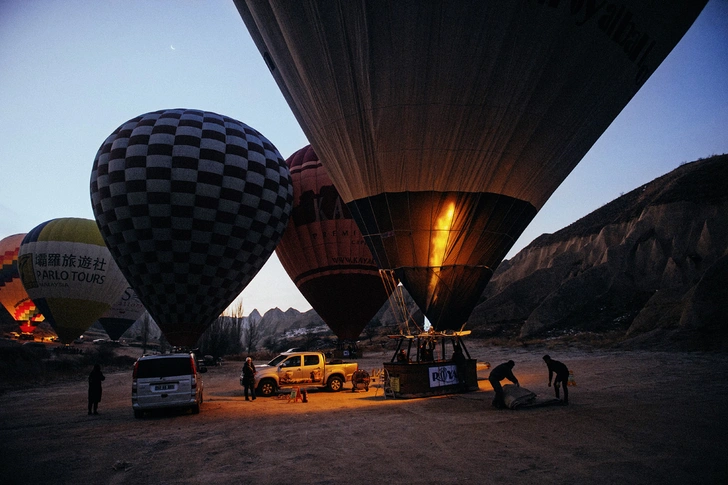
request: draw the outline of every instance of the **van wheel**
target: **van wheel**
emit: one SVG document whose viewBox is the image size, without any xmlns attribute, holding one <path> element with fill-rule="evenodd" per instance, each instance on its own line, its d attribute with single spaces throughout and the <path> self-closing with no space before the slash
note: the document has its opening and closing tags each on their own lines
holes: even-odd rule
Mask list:
<svg viewBox="0 0 728 485">
<path fill-rule="evenodd" d="M 143 416 L 143 411 L 135 409 L 133 410 L 134 414 L 134 417 L 138 419 L 142 418 Z"/>
<path fill-rule="evenodd" d="M 327 384 L 328 390 L 332 392 L 336 392 L 340 391 L 343 387 L 343 383 L 342 379 L 338 376 L 333 376 L 331 377 L 330 377 Z"/>
<path fill-rule="evenodd" d="M 199 414 L 200 410 L 200 405 L 198 404 L 196 404 L 192 406 L 191 411 L 192 409 L 192 414 Z"/>
<path fill-rule="evenodd" d="M 256 394 L 263 397 L 269 397 L 276 392 L 277 388 L 275 381 L 271 379 L 265 379 L 259 383 Z"/>
</svg>

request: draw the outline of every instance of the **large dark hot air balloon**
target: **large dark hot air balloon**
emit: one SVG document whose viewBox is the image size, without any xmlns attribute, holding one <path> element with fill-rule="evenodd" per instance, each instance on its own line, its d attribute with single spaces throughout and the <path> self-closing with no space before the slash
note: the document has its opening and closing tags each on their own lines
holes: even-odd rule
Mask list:
<svg viewBox="0 0 728 485">
<path fill-rule="evenodd" d="M 356 340 L 365 326 L 387 300 L 389 295 L 380 277 L 378 268 L 355 222 L 312 148 L 308 146 L 294 153 L 287 161 L 291 174 L 294 191 L 294 199 L 291 219 L 288 227 L 276 250 L 281 263 L 300 291 L 318 314 L 341 340 Z"/>
<path fill-rule="evenodd" d="M 110 251 L 144 305 L 172 345 L 191 348 L 209 325 L 248 284 L 272 253 L 287 224 L 291 208 L 292 192 L 289 170 L 276 148 L 257 131 L 236 120 L 210 112 L 185 109 L 169 109 L 141 115 L 123 124 L 107 138 L 97 153 L 91 176 L 91 199 L 95 217 Z"/>
<path fill-rule="evenodd" d="M 297 119 L 358 224 L 378 264 L 398 277 L 436 329 L 458 329 L 464 324 L 496 267 L 541 207 L 686 32 L 706 2 L 690 0 L 635 0 L 619 2 L 559 1 L 370 1 L 348 2 L 304 0 L 294 2 L 235 0 L 237 8 Z"/>
<path fill-rule="evenodd" d="M 18 323 L 22 332 L 30 333 L 34 330 L 38 322 L 43 321 L 43 317 L 23 287 L 18 270 L 18 254 L 21 243 L 26 233 L 12 235 L 0 240 L 0 302 L 8 312 Z"/>
<path fill-rule="evenodd" d="M 105 244 L 94 220 L 76 218 L 59 218 L 41 224 L 26 234 L 19 248 L 18 267 L 21 281 L 29 296 L 56 332 L 62 343 L 69 344 L 89 328 L 120 296 L 128 285 Z"/>
</svg>

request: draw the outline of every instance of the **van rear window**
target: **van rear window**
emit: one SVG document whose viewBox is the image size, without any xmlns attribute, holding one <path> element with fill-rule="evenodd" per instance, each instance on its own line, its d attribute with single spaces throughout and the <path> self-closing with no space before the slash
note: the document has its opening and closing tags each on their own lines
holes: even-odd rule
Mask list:
<svg viewBox="0 0 728 485">
<path fill-rule="evenodd" d="M 137 374 L 137 378 L 144 378 L 167 377 L 192 374 L 191 364 L 191 360 L 189 356 L 184 356 L 179 358 L 152 359 L 148 360 L 140 360 L 138 363 Z"/>
</svg>

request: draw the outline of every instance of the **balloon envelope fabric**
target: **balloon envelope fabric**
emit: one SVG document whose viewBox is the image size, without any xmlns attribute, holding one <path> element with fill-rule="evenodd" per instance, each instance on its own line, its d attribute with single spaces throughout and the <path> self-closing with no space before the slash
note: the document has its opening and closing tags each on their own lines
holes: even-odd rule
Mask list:
<svg viewBox="0 0 728 485">
<path fill-rule="evenodd" d="M 170 109 L 144 114 L 126 122 L 107 138 L 97 153 L 91 176 L 91 197 L 94 214 L 105 240 L 118 264 L 146 308 L 172 345 L 192 347 L 207 327 L 247 285 L 265 263 L 283 234 L 291 211 L 292 187 L 288 167 L 275 147 L 257 131 L 238 121 L 215 113 L 185 109 Z"/>
<path fill-rule="evenodd" d="M 236 6 L 279 87 L 342 198 L 347 203 L 379 267 L 393 272 L 437 330 L 462 328 L 496 268 L 542 206 L 686 32 L 708 0 L 628 0 L 617 2 L 553 1 L 370 1 L 350 2 L 235 0 Z"/>
<path fill-rule="evenodd" d="M 294 198 L 291 222 L 276 251 L 282 265 L 303 295 L 319 315 L 341 340 L 356 340 L 364 328 L 387 300 L 391 291 L 387 290 L 380 277 L 378 268 L 355 222 L 310 144 L 291 155 L 287 161 L 290 170 L 294 188 Z"/>
<path fill-rule="evenodd" d="M 98 227 L 92 219 L 62 218 L 48 221 L 31 230 L 24 238 L 19 248 L 18 267 L 21 280 L 26 291 L 58 335 L 61 342 L 68 344 L 85 332 L 120 296 L 128 284 L 113 259 L 101 236 Z"/>
<path fill-rule="evenodd" d="M 31 300 L 22 284 L 18 270 L 17 260 L 20 246 L 26 234 L 22 233 L 9 236 L 0 241 L 0 302 L 15 320 L 20 322 L 21 331 L 30 332 L 36 327 L 32 324 L 43 320 L 43 316 L 39 312 L 36 306 Z"/>
<path fill-rule="evenodd" d="M 133 288 L 128 287 L 114 304 L 100 317 L 98 321 L 113 341 L 117 341 L 135 322 L 144 313 L 145 309 Z"/>
</svg>

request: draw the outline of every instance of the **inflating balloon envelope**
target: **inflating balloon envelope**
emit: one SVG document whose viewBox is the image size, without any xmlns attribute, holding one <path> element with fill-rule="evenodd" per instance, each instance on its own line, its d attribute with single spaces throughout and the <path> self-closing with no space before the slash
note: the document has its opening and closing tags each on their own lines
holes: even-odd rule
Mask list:
<svg viewBox="0 0 728 485">
<path fill-rule="evenodd" d="M 21 281 L 29 296 L 56 332 L 62 343 L 69 344 L 89 328 L 120 296 L 128 284 L 113 259 L 101 236 L 94 220 L 76 218 L 59 218 L 41 224 L 26 234 L 19 248 L 18 267 Z"/>
<path fill-rule="evenodd" d="M 113 305 L 97 320 L 107 333 L 112 341 L 118 341 L 121 337 L 144 313 L 145 309 L 133 288 L 127 287 L 126 289 Z"/>
<path fill-rule="evenodd" d="M 17 321 L 22 332 L 31 333 L 44 318 L 23 287 L 19 274 L 17 261 L 20 245 L 26 233 L 10 235 L 0 241 L 0 302 L 12 317 Z"/>
<path fill-rule="evenodd" d="M 387 291 L 381 280 L 378 268 L 350 212 L 344 204 L 313 149 L 308 145 L 291 155 L 286 162 L 290 169 L 294 193 L 292 214 L 288 227 L 276 249 L 277 254 L 284 268 L 301 292 L 317 313 L 341 341 L 353 341 L 358 338 L 362 330 L 387 300 L 391 290 Z"/>
<path fill-rule="evenodd" d="M 235 0 L 238 10 L 290 106 L 360 228 L 378 264 L 399 278 L 437 330 L 462 328 L 495 269 L 541 207 L 686 32 L 706 2 L 687 0 L 637 0 L 621 2 L 516 1 L 402 2 L 264 1 Z"/>
<path fill-rule="evenodd" d="M 90 188 L 93 211 L 104 238 L 114 258 L 148 311 L 171 344 L 180 347 L 192 347 L 210 324 L 249 283 L 272 253 L 286 226 L 291 208 L 292 190 L 288 168 L 276 148 L 256 130 L 234 119 L 210 112 L 186 109 L 168 109 L 141 115 L 123 124 L 101 145 L 93 165 Z"/>
</svg>

